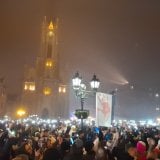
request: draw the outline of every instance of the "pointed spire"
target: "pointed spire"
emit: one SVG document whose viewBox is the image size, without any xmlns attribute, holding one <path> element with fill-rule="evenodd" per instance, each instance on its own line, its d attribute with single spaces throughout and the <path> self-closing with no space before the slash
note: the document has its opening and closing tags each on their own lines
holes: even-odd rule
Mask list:
<svg viewBox="0 0 160 160">
<path fill-rule="evenodd" d="M 54 26 L 53 28 L 53 24 L 52 21 L 51 21 L 48 28 L 50 29 L 48 30 L 53 30 Z"/>
</svg>

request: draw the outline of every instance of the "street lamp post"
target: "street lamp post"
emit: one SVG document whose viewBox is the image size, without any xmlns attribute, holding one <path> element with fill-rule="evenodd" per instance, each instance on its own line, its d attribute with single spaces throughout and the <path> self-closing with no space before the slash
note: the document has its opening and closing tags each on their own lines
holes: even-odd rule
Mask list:
<svg viewBox="0 0 160 160">
<path fill-rule="evenodd" d="M 76 110 L 75 116 L 76 114 L 77 118 L 81 119 L 81 129 L 83 129 L 83 119 L 86 119 L 88 117 L 89 113 L 89 111 L 88 110 L 84 110 L 84 102 L 87 97 L 90 93 L 96 93 L 96 92 L 100 85 L 100 83 L 99 78 L 98 80 L 95 74 L 94 74 L 92 79 L 90 83 L 90 84 L 92 91 L 90 91 L 86 90 L 86 86 L 83 82 L 82 84 L 82 78 L 80 77 L 78 71 L 73 78 L 72 81 L 72 85 L 75 92 L 76 97 L 80 98 L 81 105 L 81 109 Z"/>
</svg>

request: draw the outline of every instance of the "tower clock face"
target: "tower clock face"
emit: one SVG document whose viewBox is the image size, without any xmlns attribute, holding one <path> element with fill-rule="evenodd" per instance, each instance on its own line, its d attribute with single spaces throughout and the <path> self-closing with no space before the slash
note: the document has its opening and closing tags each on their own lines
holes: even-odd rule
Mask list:
<svg viewBox="0 0 160 160">
<path fill-rule="evenodd" d="M 54 35 L 53 31 L 49 31 L 48 33 L 49 37 L 52 37 Z"/>
</svg>

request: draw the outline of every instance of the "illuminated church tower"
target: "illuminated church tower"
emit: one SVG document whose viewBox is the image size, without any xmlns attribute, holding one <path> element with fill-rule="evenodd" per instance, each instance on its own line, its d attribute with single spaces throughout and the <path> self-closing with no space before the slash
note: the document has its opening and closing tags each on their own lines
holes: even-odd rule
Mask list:
<svg viewBox="0 0 160 160">
<path fill-rule="evenodd" d="M 42 25 L 41 46 L 41 50 L 38 55 L 37 57 L 36 64 L 35 68 L 26 68 L 24 85 L 23 92 L 22 101 L 25 106 L 27 106 L 28 112 L 31 114 L 37 114 L 43 117 L 49 117 L 47 116 L 54 117 L 67 117 L 68 109 L 67 100 L 66 85 L 60 83 L 62 82 L 59 76 L 59 61 L 58 57 L 59 57 L 57 48 L 58 44 L 58 39 L 57 35 L 58 31 L 58 19 L 57 19 L 54 24 L 52 21 L 48 24 L 45 17 Z"/>
</svg>

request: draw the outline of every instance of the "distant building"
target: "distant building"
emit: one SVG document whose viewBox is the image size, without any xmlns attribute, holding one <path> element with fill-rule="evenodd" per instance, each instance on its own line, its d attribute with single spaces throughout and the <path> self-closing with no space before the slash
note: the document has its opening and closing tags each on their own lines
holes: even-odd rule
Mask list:
<svg viewBox="0 0 160 160">
<path fill-rule="evenodd" d="M 63 79 L 60 78 L 59 59 L 59 55 L 57 49 L 58 43 L 58 39 L 57 35 L 58 31 L 58 19 L 53 23 L 54 22 L 47 23 L 46 18 L 45 18 L 42 25 L 41 46 L 41 50 L 37 57 L 34 69 L 26 66 L 25 68 L 24 77 L 23 88 L 22 99 L 22 103 L 26 108 L 28 113 L 31 114 L 37 114 L 42 117 L 44 118 L 51 117 L 64 117 L 64 118 L 68 117 L 68 90 L 67 86 L 63 83 Z"/>
<path fill-rule="evenodd" d="M 5 82 L 4 78 L 0 78 L 0 117 L 4 116 L 6 112 L 6 102 L 7 98 L 6 91 Z"/>
</svg>

